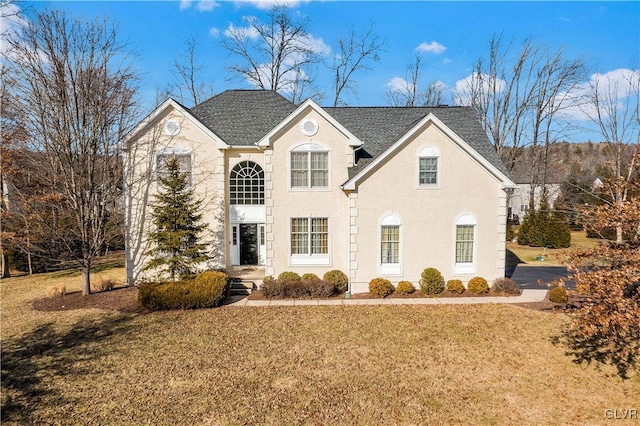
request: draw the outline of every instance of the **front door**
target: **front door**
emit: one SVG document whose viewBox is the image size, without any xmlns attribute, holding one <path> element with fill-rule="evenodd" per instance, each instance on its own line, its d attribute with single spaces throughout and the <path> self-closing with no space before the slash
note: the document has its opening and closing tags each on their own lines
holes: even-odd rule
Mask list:
<svg viewBox="0 0 640 426">
<path fill-rule="evenodd" d="M 258 236 L 258 224 L 239 224 L 240 244 L 240 265 L 258 265 L 258 253 L 259 249 Z"/>
</svg>

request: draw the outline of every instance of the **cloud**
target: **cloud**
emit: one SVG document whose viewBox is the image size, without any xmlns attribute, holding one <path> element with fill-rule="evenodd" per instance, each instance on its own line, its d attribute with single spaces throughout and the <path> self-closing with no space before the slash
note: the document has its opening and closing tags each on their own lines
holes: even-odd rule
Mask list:
<svg viewBox="0 0 640 426">
<path fill-rule="evenodd" d="M 224 35 L 227 37 L 235 36 L 242 39 L 248 38 L 256 40 L 259 36 L 259 32 L 252 26 L 241 27 L 237 27 L 232 24 L 230 24 L 228 28 L 224 31 Z"/>
<path fill-rule="evenodd" d="M 421 52 L 439 54 L 443 53 L 446 49 L 446 47 L 439 43 L 435 41 L 433 41 L 429 43 L 423 42 L 415 49 L 419 52 Z"/>
<path fill-rule="evenodd" d="M 506 86 L 506 81 L 502 79 L 493 80 L 495 79 L 487 74 L 481 74 L 473 73 L 468 76 L 456 82 L 454 86 L 454 92 L 456 95 L 455 103 L 459 105 L 467 106 L 471 104 L 472 94 L 474 90 L 479 90 L 488 94 L 492 89 L 500 93 Z"/>
<path fill-rule="evenodd" d="M 411 91 L 414 86 L 401 77 L 393 77 L 386 85 L 388 89 L 393 92 L 404 92 Z"/>
<path fill-rule="evenodd" d="M 220 35 L 220 31 L 219 29 L 215 27 L 211 27 L 209 30 L 209 34 L 214 37 L 218 37 Z"/>
<path fill-rule="evenodd" d="M 236 0 L 235 3 L 239 5 L 249 5 L 254 6 L 260 9 L 267 10 L 275 6 L 285 6 L 294 7 L 298 6 L 301 2 L 308 2 L 311 0 Z"/>
<path fill-rule="evenodd" d="M 208 12 L 213 10 L 221 4 L 213 0 L 199 0 L 196 4 L 196 10 L 203 12 Z M 192 6 L 193 2 L 192 0 L 180 0 L 180 10 L 184 10 L 188 9 Z"/>
<path fill-rule="evenodd" d="M 22 28 L 27 26 L 28 22 L 20 16 L 21 8 L 14 3 L 9 3 L 7 4 L 2 4 L 0 12 L 0 33 L 4 39 L 4 37 L 18 34 Z M 4 55 L 9 54 L 7 44 L 6 42 L 0 42 L 0 54 Z"/>
</svg>

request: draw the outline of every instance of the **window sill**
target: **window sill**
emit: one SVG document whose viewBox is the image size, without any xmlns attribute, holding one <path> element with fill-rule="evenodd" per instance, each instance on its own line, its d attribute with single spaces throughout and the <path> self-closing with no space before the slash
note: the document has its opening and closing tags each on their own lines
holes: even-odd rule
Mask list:
<svg viewBox="0 0 640 426">
<path fill-rule="evenodd" d="M 295 266 L 302 265 L 306 265 L 315 266 L 313 265 L 325 266 L 330 265 L 330 255 L 290 255 L 290 265 Z"/>
<path fill-rule="evenodd" d="M 383 275 L 389 275 L 398 276 L 402 275 L 402 268 L 400 264 L 381 264 L 380 267 L 380 274 Z"/>
<path fill-rule="evenodd" d="M 456 263 L 454 270 L 455 275 L 472 275 L 476 273 L 476 264 L 474 263 Z"/>
</svg>

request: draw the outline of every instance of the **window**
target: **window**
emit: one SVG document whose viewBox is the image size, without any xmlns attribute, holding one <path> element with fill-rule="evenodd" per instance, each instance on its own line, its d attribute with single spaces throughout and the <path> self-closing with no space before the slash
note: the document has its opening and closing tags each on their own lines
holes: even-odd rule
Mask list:
<svg viewBox="0 0 640 426">
<path fill-rule="evenodd" d="M 399 263 L 399 244 L 400 226 L 381 226 L 381 264 L 395 264 Z"/>
<path fill-rule="evenodd" d="M 437 186 L 439 183 L 438 175 L 439 157 L 439 151 L 433 146 L 427 146 L 422 148 L 419 154 L 419 186 Z"/>
<path fill-rule="evenodd" d="M 328 218 L 291 218 L 291 255 L 303 255 L 328 254 Z"/>
<path fill-rule="evenodd" d="M 475 273 L 475 234 L 476 222 L 474 217 L 468 214 L 464 214 L 456 222 L 455 264 L 455 272 L 459 274 L 470 274 Z"/>
<path fill-rule="evenodd" d="M 249 161 L 244 161 L 237 164 L 232 170 L 230 174 L 230 204 L 235 205 L 264 205 L 264 173 L 262 168 L 256 163 Z"/>
<path fill-rule="evenodd" d="M 392 214 L 382 218 L 380 225 L 380 271 L 382 275 L 400 275 L 402 271 L 401 264 L 401 220 L 399 216 Z"/>
<path fill-rule="evenodd" d="M 167 149 L 160 152 L 156 155 L 156 169 L 157 177 L 166 176 L 167 163 L 172 156 L 176 157 L 180 166 L 180 173 L 187 173 L 188 182 L 192 183 L 192 158 L 191 153 L 186 150 L 178 148 L 174 148 L 172 149 Z"/>
<path fill-rule="evenodd" d="M 291 173 L 291 188 L 325 188 L 329 186 L 328 180 L 329 174 L 329 153 L 322 146 L 315 144 L 304 144 L 291 151 L 290 161 Z"/>
</svg>

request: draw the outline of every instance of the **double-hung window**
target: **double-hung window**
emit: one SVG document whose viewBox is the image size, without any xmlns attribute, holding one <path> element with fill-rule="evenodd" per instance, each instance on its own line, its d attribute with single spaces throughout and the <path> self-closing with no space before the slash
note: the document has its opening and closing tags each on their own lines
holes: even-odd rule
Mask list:
<svg viewBox="0 0 640 426">
<path fill-rule="evenodd" d="M 420 187 L 433 187 L 439 185 L 439 152 L 437 148 L 433 146 L 426 146 L 419 151 L 418 170 L 418 181 Z"/>
<path fill-rule="evenodd" d="M 329 152 L 320 145 L 308 143 L 297 147 L 290 152 L 290 165 L 291 179 L 290 183 L 292 188 L 327 188 L 329 185 Z"/>
<path fill-rule="evenodd" d="M 298 218 L 291 218 L 290 232 L 291 238 L 291 264 L 328 264 L 329 258 L 329 229 L 328 218 L 316 217 L 300 217 Z"/>
<path fill-rule="evenodd" d="M 476 222 L 473 216 L 466 214 L 458 219 L 456 223 L 455 262 L 455 272 L 459 274 L 471 274 L 475 273 L 476 260 L 475 249 Z"/>
<path fill-rule="evenodd" d="M 400 275 L 402 271 L 401 262 L 401 219 L 397 215 L 393 214 L 382 217 L 380 228 L 380 271 L 382 275 Z"/>
</svg>

